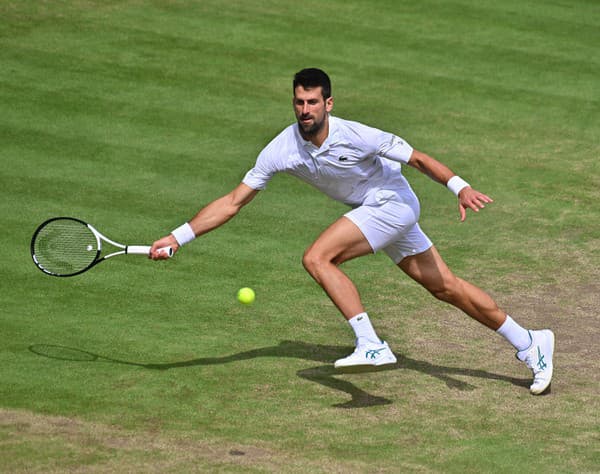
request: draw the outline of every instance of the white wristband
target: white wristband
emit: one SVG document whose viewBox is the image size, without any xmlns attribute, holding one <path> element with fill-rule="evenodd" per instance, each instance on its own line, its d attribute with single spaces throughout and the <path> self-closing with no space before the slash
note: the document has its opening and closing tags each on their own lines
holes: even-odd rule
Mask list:
<svg viewBox="0 0 600 474">
<path fill-rule="evenodd" d="M 455 175 L 448 181 L 446 185 L 449 190 L 453 192 L 457 197 L 463 188 L 471 186 L 468 183 L 461 178 L 459 176 Z"/>
<path fill-rule="evenodd" d="M 190 242 L 196 238 L 196 236 L 190 224 L 186 222 L 182 225 L 172 231 L 171 233 L 175 238 L 180 247 Z"/>
</svg>

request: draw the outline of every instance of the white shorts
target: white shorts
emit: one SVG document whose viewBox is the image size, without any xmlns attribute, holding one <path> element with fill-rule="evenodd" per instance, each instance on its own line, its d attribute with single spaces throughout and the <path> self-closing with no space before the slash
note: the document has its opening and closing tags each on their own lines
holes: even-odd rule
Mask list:
<svg viewBox="0 0 600 474">
<path fill-rule="evenodd" d="M 397 194 L 391 191 L 380 190 L 376 193 L 373 199 L 368 200 L 362 205 L 346 213 L 345 216 L 357 225 L 369 243 L 374 253 L 382 249 L 397 265 L 405 257 L 418 254 L 427 250 L 433 245 L 431 241 L 421 229 L 418 223 L 420 210 L 417 202 L 412 206 L 398 200 Z"/>
</svg>

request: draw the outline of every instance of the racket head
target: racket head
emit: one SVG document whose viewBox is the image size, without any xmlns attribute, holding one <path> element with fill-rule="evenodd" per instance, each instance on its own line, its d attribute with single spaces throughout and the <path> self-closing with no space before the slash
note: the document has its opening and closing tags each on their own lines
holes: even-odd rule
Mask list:
<svg viewBox="0 0 600 474">
<path fill-rule="evenodd" d="M 46 274 L 59 277 L 65 277 L 77 275 L 89 269 L 99 261 L 101 250 L 101 241 L 99 237 L 86 222 L 79 219 L 68 217 L 54 217 L 43 222 L 34 232 L 31 242 L 31 255 L 36 266 Z"/>
</svg>

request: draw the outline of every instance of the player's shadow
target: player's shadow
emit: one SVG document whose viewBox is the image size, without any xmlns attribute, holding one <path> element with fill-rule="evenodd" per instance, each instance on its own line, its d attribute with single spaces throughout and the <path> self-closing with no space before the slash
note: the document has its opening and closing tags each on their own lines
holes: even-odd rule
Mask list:
<svg viewBox="0 0 600 474">
<path fill-rule="evenodd" d="M 260 348 L 220 357 L 206 357 L 170 363 L 140 363 L 116 359 L 86 351 L 59 345 L 37 344 L 32 345 L 28 348 L 32 353 L 53 359 L 85 362 L 100 361 L 136 366 L 154 370 L 167 370 L 188 367 L 218 365 L 264 357 L 286 357 L 318 362 L 325 364 L 297 371 L 299 377 L 322 385 L 334 390 L 345 393 L 351 397 L 349 401 L 334 405 L 341 408 L 356 408 L 390 404 L 392 401 L 386 398 L 369 394 L 344 378 L 339 378 L 339 375 L 380 371 L 411 370 L 434 377 L 444 382 L 447 387 L 453 390 L 472 391 L 477 387 L 454 377 L 468 377 L 504 381 L 520 387 L 527 387 L 530 382 L 526 379 L 517 378 L 493 373 L 480 369 L 468 369 L 442 366 L 397 354 L 398 363 L 380 368 L 366 368 L 342 371 L 334 369 L 332 361 L 345 356 L 354 349 L 346 346 L 337 346 L 305 343 L 300 341 L 282 341 L 278 345 Z"/>
</svg>

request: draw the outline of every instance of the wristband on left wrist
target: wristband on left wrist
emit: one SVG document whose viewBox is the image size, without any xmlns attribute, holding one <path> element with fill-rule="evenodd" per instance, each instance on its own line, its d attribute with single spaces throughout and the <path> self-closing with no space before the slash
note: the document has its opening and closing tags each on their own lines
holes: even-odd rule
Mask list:
<svg viewBox="0 0 600 474">
<path fill-rule="evenodd" d="M 467 187 L 471 186 L 465 181 L 457 175 L 456 175 L 449 179 L 446 185 L 449 190 L 451 191 L 458 197 L 460 191 L 466 187 Z"/>
</svg>

